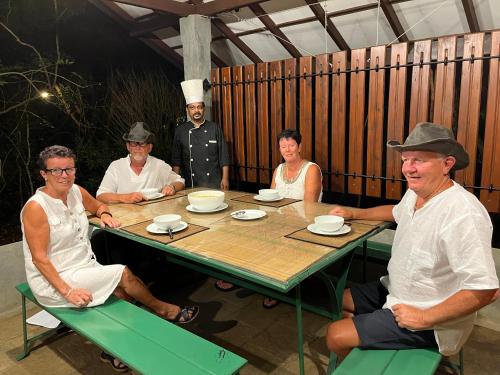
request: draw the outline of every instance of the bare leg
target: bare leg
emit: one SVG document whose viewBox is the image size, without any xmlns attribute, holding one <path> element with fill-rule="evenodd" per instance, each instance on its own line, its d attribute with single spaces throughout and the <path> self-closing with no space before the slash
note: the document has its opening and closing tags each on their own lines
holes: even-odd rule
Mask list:
<svg viewBox="0 0 500 375">
<path fill-rule="evenodd" d="M 355 308 L 353 299 L 351 294 L 351 290 L 349 289 L 345 289 L 343 295 L 343 317 L 346 318 L 351 318 L 354 316 Z"/>
<path fill-rule="evenodd" d="M 142 281 L 138 278 L 126 267 L 125 267 L 118 287 L 123 288 L 124 292 L 152 310 L 158 315 L 167 319 L 174 319 L 180 311 L 180 307 L 175 305 L 164 302 L 154 297 L 146 287 Z"/>
<path fill-rule="evenodd" d="M 348 318 L 349 319 L 344 319 L 331 323 L 328 328 L 326 336 L 326 341 L 328 349 L 336 353 L 340 361 L 355 347 L 360 346 L 360 340 L 356 329 L 352 319 Z"/>
</svg>

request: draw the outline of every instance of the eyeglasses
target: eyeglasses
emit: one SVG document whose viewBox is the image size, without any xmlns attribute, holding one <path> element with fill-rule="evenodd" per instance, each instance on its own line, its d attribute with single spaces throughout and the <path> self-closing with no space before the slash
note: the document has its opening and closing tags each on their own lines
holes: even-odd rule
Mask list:
<svg viewBox="0 0 500 375">
<path fill-rule="evenodd" d="M 64 171 L 66 173 L 66 175 L 71 176 L 75 175 L 76 171 L 76 168 L 74 167 L 70 167 L 72 168 L 61 168 L 45 169 L 46 172 L 50 172 L 53 176 L 61 176 Z"/>
<path fill-rule="evenodd" d="M 141 142 L 130 142 L 132 141 L 128 142 L 129 146 L 132 147 L 138 147 L 143 148 L 147 146 L 148 144 L 149 143 Z"/>
</svg>

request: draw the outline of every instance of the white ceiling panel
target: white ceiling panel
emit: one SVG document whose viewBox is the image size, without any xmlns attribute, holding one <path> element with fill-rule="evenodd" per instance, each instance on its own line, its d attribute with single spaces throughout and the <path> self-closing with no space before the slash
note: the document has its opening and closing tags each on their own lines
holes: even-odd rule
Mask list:
<svg viewBox="0 0 500 375">
<path fill-rule="evenodd" d="M 247 18 L 233 17 L 231 21 L 226 21 L 227 26 L 235 33 L 237 33 L 257 29 L 265 27 L 263 23 L 253 14 Z"/>
<path fill-rule="evenodd" d="M 170 47 L 175 46 L 182 45 L 181 36 L 179 35 L 177 31 L 172 28 L 167 28 L 154 32 L 155 35 Z"/>
<path fill-rule="evenodd" d="M 500 4 L 499 0 L 473 0 L 480 28 L 484 30 L 500 29 Z"/>
<path fill-rule="evenodd" d="M 372 9 L 365 11 L 332 18 L 332 21 L 344 38 L 351 49 L 367 47 L 391 43 L 396 37 L 382 10 Z M 378 44 L 377 41 L 377 14 L 379 19 L 378 24 Z"/>
<path fill-rule="evenodd" d="M 301 54 L 305 56 L 321 54 L 325 53 L 325 47 L 328 53 L 340 50 L 326 32 L 326 48 L 325 45 L 325 31 L 322 25 L 317 21 L 308 23 L 295 25 L 283 28 L 281 29 L 287 37 L 300 52 Z"/>
<path fill-rule="evenodd" d="M 364 5 L 377 3 L 377 0 L 328 0 L 326 5 L 327 13 L 339 11 Z M 325 1 L 320 1 L 320 5 L 324 6 Z"/>
<path fill-rule="evenodd" d="M 274 36 L 269 33 L 259 33 L 246 36 L 242 36 L 240 39 L 245 43 L 264 61 L 268 61 L 279 60 L 288 58 L 292 57 L 279 41 Z"/>
<path fill-rule="evenodd" d="M 268 13 L 271 19 L 277 24 L 293 21 L 309 17 L 314 17 L 314 14 L 308 5 L 303 5 L 306 4 L 302 1 L 297 3 L 297 7 L 292 8 L 288 10 L 274 11 L 270 9 L 263 4 L 262 6 Z"/>
<path fill-rule="evenodd" d="M 149 14 L 153 13 L 152 9 L 143 8 L 126 4 L 118 3 L 115 2 L 115 4 L 129 14 L 131 17 L 136 18 Z"/>
<path fill-rule="evenodd" d="M 218 40 L 213 42 L 212 43 L 212 51 L 225 62 L 230 66 L 251 64 L 252 62 L 249 58 L 240 51 L 231 41 L 227 40 Z"/>
<path fill-rule="evenodd" d="M 465 33 L 469 32 L 469 28 L 461 0 L 420 0 L 416 1 L 414 0 L 393 5 L 402 25 L 405 30 L 412 28 L 407 34 L 410 40 L 416 39 L 420 39 L 453 34 Z"/>
</svg>

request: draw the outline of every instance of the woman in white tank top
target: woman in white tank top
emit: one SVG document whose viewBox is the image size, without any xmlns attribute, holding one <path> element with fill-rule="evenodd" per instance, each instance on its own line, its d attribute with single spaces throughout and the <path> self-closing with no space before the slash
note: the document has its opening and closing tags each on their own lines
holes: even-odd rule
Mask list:
<svg viewBox="0 0 500 375">
<path fill-rule="evenodd" d="M 280 133 L 278 140 L 280 152 L 285 162 L 280 165 L 274 170 L 271 188 L 278 190 L 281 197 L 297 199 L 303 200 L 307 202 L 314 202 L 321 201 L 322 193 L 322 174 L 318 165 L 303 159 L 300 154 L 301 148 L 301 136 L 299 132 L 291 129 L 287 129 Z"/>
</svg>

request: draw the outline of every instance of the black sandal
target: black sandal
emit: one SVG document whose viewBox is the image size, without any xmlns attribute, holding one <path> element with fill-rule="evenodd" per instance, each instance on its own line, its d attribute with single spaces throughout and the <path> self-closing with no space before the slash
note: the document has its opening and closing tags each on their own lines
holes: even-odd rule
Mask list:
<svg viewBox="0 0 500 375">
<path fill-rule="evenodd" d="M 110 365 L 113 369 L 115 371 L 122 373 L 127 372 L 129 371 L 129 367 L 116 358 L 109 354 L 103 351 L 102 351 L 100 355 L 100 359 L 102 362 L 110 364 Z"/>
<path fill-rule="evenodd" d="M 182 307 L 178 314 L 172 319 L 165 319 L 171 322 L 177 324 L 186 324 L 192 322 L 197 316 L 199 312 L 199 307 L 197 306 L 185 306 L 183 307 Z"/>
</svg>

